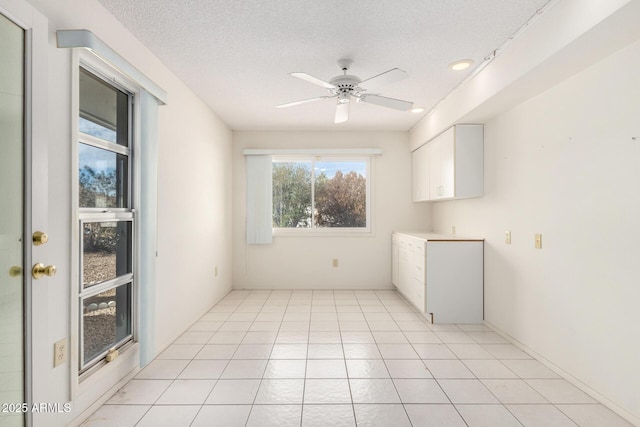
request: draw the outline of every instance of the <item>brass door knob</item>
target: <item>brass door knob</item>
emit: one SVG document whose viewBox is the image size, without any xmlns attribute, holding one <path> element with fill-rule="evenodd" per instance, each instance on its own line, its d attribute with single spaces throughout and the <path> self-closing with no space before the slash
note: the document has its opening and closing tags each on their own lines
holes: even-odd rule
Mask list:
<svg viewBox="0 0 640 427">
<path fill-rule="evenodd" d="M 22 268 L 18 266 L 12 266 L 9 271 L 10 278 L 11 277 L 17 277 L 21 275 L 22 273 Z"/>
<path fill-rule="evenodd" d="M 32 239 L 33 243 L 35 246 L 39 246 L 48 242 L 48 236 L 45 232 L 37 231 L 33 233 Z"/>
<path fill-rule="evenodd" d="M 54 265 L 45 266 L 41 263 L 38 263 L 33 266 L 32 271 L 32 275 L 34 279 L 39 279 L 46 275 L 50 277 L 55 275 L 57 270 Z"/>
</svg>

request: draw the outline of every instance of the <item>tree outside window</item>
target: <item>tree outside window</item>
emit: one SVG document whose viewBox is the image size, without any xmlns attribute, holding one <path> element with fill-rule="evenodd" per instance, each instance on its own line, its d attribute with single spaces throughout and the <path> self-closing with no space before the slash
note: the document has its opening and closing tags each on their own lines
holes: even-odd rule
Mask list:
<svg viewBox="0 0 640 427">
<path fill-rule="evenodd" d="M 309 160 L 273 160 L 273 228 L 349 228 L 362 229 L 367 227 L 367 160 L 334 160 L 313 159 Z"/>
</svg>

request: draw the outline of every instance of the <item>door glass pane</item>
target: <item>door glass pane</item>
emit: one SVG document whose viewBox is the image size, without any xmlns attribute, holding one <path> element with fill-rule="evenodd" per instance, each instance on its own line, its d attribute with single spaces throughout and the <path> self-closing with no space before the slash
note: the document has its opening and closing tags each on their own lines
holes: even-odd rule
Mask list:
<svg viewBox="0 0 640 427">
<path fill-rule="evenodd" d="M 128 146 L 129 121 L 128 106 L 128 95 L 104 82 L 81 68 L 79 81 L 80 97 L 80 107 L 79 128 L 80 132 L 86 133 L 102 139 L 122 145 Z"/>
<path fill-rule="evenodd" d="M 272 175 L 273 177 L 272 189 L 273 205 L 273 227 L 280 228 L 307 228 L 311 227 L 312 219 L 312 205 L 311 184 L 312 178 L 310 161 L 302 161 L 298 162 L 288 161 L 281 162 L 277 161 L 273 163 Z"/>
<path fill-rule="evenodd" d="M 131 323 L 131 282 L 106 291 L 91 297 L 86 298 L 81 301 L 83 310 L 82 320 L 83 326 L 84 359 L 85 363 L 93 359 L 113 347 L 119 342 L 130 336 L 132 332 Z"/>
<path fill-rule="evenodd" d="M 25 401 L 23 385 L 24 380 L 23 327 L 23 288 L 24 284 L 23 269 L 23 198 L 24 190 L 23 186 L 24 114 L 23 96 L 24 31 L 0 14 L 0 210 L 0 403 L 19 403 Z M 21 413 L 0 411 L 0 426 L 23 426 L 24 418 Z"/>
<path fill-rule="evenodd" d="M 83 257 L 82 261 L 83 273 L 83 288 L 88 288 L 97 284 L 132 272 L 132 256 L 131 252 L 132 226 L 131 221 L 112 221 L 108 222 L 83 222 Z"/>
<path fill-rule="evenodd" d="M 315 175 L 314 202 L 315 210 L 314 225 L 318 227 L 344 227 L 355 228 L 366 227 L 366 212 L 366 177 L 367 163 L 363 161 L 317 161 L 315 165 Z"/>
<path fill-rule="evenodd" d="M 79 147 L 79 199 L 80 207 L 97 208 L 128 208 L 128 157 L 117 153 L 81 143 Z"/>
</svg>

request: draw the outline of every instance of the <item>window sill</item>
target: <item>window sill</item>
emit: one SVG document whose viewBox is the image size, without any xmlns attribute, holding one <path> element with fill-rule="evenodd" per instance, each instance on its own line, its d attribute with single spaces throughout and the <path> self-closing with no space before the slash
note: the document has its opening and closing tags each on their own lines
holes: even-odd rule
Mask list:
<svg viewBox="0 0 640 427">
<path fill-rule="evenodd" d="M 134 368 L 139 367 L 139 343 L 131 341 L 118 349 L 119 355 L 116 359 L 111 362 L 107 362 L 104 359 L 78 376 L 78 380 L 80 387 L 87 385 L 90 387 L 95 382 L 101 382 L 108 378 L 113 378 L 120 379 Z"/>
<path fill-rule="evenodd" d="M 90 370 L 76 377 L 76 382 L 72 389 L 70 399 L 73 403 L 75 420 L 84 421 L 103 404 L 109 400 L 114 394 L 139 372 L 140 368 L 139 361 L 139 343 L 132 343 L 122 349 L 120 356 L 110 363 L 104 363 L 94 366 L 95 370 Z M 73 422 L 69 425 L 79 425 Z"/>
<path fill-rule="evenodd" d="M 294 237 L 298 238 L 303 237 L 374 237 L 374 233 L 370 228 L 362 229 L 348 228 L 336 230 L 334 229 L 301 229 L 292 228 L 290 229 L 273 229 L 272 235 L 274 238 L 287 237 L 285 238 Z"/>
</svg>

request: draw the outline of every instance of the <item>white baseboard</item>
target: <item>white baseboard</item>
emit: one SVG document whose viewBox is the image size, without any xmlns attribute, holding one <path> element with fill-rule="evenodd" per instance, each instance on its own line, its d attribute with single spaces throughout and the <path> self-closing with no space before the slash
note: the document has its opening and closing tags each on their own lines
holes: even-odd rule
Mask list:
<svg viewBox="0 0 640 427">
<path fill-rule="evenodd" d="M 99 399 L 94 402 L 73 420 L 66 427 L 78 427 L 83 423 L 96 411 L 113 396 L 133 378 L 140 372 L 139 368 L 133 370 L 112 387 L 103 394 Z"/>
<path fill-rule="evenodd" d="M 485 319 L 484 324 L 491 329 L 517 347 L 529 354 L 541 363 L 599 402 L 618 415 L 636 426 L 640 426 L 640 419 L 611 400 L 601 394 L 580 380 L 545 358 L 490 322 Z"/>
</svg>

